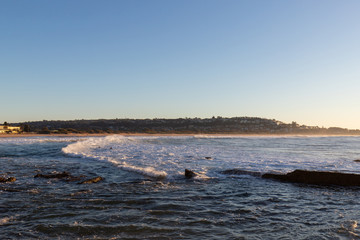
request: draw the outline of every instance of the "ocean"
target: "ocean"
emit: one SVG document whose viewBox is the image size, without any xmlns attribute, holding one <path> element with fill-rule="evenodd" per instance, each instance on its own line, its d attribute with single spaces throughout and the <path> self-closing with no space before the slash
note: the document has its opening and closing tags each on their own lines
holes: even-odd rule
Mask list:
<svg viewBox="0 0 360 240">
<path fill-rule="evenodd" d="M 262 173 L 287 173 L 296 169 L 360 173 L 360 163 L 353 161 L 360 158 L 360 137 L 248 136 L 218 136 L 206 135 L 184 136 L 124 136 L 115 135 L 102 137 L 55 137 L 51 136 L 0 138 L 0 178 L 16 177 L 16 182 L 0 183 L 0 239 L 310 239 L 360 239 L 360 202 L 360 187 L 321 186 L 280 182 L 259 177 Z M 73 177 L 63 179 L 39 177 L 64 172 L 68 173 Z M 239 169 L 252 174 L 226 175 L 221 172 L 231 169 Z M 104 179 L 94 184 L 80 184 L 83 180 L 100 176 Z M 194 178 L 188 179 L 183 176 L 186 168 L 198 173 Z"/>
</svg>

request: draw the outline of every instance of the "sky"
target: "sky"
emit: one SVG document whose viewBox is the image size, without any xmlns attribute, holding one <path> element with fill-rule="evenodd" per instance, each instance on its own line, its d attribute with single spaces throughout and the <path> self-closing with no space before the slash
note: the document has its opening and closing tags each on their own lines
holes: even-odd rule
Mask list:
<svg viewBox="0 0 360 240">
<path fill-rule="evenodd" d="M 208 118 L 213 116 L 234 117 L 248 116 L 275 119 L 288 123 L 294 121 L 304 125 L 360 129 L 360 1 L 356 0 L 178 0 L 109 0 L 105 1 L 83 0 L 12 0 L 0 0 L 0 116 L 0 122 L 19 122 L 41 120 L 103 119 L 124 118 L 169 118 L 192 117 Z"/>
</svg>

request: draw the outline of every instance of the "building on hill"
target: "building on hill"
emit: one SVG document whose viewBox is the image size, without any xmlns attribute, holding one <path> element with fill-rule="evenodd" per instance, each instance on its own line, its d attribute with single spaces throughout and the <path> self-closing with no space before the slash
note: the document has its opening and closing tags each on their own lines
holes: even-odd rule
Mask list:
<svg viewBox="0 0 360 240">
<path fill-rule="evenodd" d="M 0 133 L 19 133 L 21 132 L 21 128 L 19 127 L 10 126 L 6 125 L 0 125 Z"/>
</svg>

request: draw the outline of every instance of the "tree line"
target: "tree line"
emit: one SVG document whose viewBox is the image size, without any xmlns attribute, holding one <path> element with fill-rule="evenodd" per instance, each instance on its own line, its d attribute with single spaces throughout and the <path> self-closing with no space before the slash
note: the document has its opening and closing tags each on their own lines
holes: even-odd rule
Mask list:
<svg viewBox="0 0 360 240">
<path fill-rule="evenodd" d="M 152 119 L 109 119 L 87 120 L 49 121 L 45 120 L 41 121 L 26 122 L 14 124 L 22 127 L 21 128 L 23 132 L 33 132 L 41 134 L 47 134 L 90 133 L 158 133 L 200 133 L 209 134 L 213 133 L 236 134 L 340 134 L 352 134 L 356 135 L 360 134 L 360 130 L 354 130 L 336 127 L 326 128 L 322 127 L 301 125 L 295 122 L 289 123 L 284 123 L 274 119 L 270 119 L 251 117 L 240 117 L 226 118 L 218 116 L 210 118 L 192 118 L 162 119 L 158 118 Z"/>
</svg>

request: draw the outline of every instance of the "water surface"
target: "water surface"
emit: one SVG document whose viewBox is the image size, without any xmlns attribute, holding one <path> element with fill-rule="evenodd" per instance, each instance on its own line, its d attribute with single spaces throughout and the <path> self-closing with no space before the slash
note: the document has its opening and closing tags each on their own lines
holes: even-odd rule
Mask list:
<svg viewBox="0 0 360 240">
<path fill-rule="evenodd" d="M 218 137 L 212 136 L 182 137 L 131 137 L 109 136 L 105 137 L 36 137 L 0 139 L 0 176 L 6 177 L 13 176 L 17 178 L 17 182 L 0 184 L 0 239 L 69 239 L 245 239 L 358 239 L 360 234 L 357 224 L 360 219 L 359 208 L 360 188 L 324 187 L 299 184 L 283 183 L 248 175 L 223 175 L 220 171 L 237 168 L 260 173 L 269 172 L 285 173 L 297 169 L 334 171 L 360 173 L 360 164 L 353 161 L 360 158 L 360 137 Z M 81 184 L 54 179 L 34 178 L 37 173 L 50 173 L 68 171 L 73 175 L 90 177 L 101 176 L 105 179 L 97 184 Z M 195 179 L 185 179 L 183 174 L 185 167 L 199 173 Z"/>
</svg>

